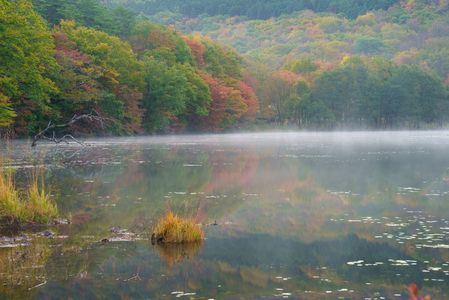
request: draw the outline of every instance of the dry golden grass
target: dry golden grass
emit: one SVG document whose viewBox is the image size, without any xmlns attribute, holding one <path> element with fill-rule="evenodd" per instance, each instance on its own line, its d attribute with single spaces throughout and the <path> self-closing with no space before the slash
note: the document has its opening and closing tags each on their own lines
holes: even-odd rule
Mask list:
<svg viewBox="0 0 449 300">
<path fill-rule="evenodd" d="M 0 218 L 2 218 L 9 222 L 22 221 L 26 220 L 26 210 L 17 190 L 14 181 L 13 175 L 11 171 L 6 171 L 0 170 Z M 0 163 L 1 166 L 1 160 Z"/>
<path fill-rule="evenodd" d="M 55 203 L 51 200 L 48 192 L 46 191 L 44 181 L 44 176 L 42 173 L 39 175 L 33 173 L 30 185 L 27 191 L 27 209 L 30 215 L 28 219 L 41 223 L 47 223 L 51 219 L 57 217 L 58 213 L 58 210 Z"/>
<path fill-rule="evenodd" d="M 51 219 L 57 217 L 58 213 L 58 209 L 54 203 L 50 198 L 49 193 L 46 191 L 43 178 L 44 178 L 43 174 L 37 175 L 37 173 L 32 174 L 31 182 L 24 193 L 19 193 L 15 184 L 13 172 L 8 170 L 1 169 L 2 163 L 0 159 L 0 220 L 9 223 L 37 222 L 42 223 L 46 223 Z"/>
<path fill-rule="evenodd" d="M 204 237 L 204 233 L 201 227 L 195 224 L 195 222 L 191 219 L 185 219 L 180 217 L 176 215 L 172 212 L 168 211 L 162 219 L 157 224 L 153 231 L 152 237 L 152 241 L 159 243 L 188 243 L 201 241 Z"/>
</svg>

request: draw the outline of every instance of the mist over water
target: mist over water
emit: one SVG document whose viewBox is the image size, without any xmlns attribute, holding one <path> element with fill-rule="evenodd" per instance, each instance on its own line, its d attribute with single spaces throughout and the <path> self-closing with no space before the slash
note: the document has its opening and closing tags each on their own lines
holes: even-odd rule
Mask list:
<svg viewBox="0 0 449 300">
<path fill-rule="evenodd" d="M 407 284 L 415 283 L 434 299 L 444 299 L 449 292 L 449 131 L 399 131 L 390 132 L 282 132 L 99 139 L 87 140 L 88 147 L 40 144 L 34 151 L 24 141 L 15 141 L 1 150 L 4 157 L 9 159 L 8 166 L 16 170 L 20 185 L 26 178 L 29 167 L 36 163 L 45 166 L 46 182 L 63 215 L 72 217 L 72 224 L 52 228 L 55 238 L 49 239 L 38 232 L 27 232 L 31 238 L 27 242 L 0 249 L 0 281 L 0 299 L 14 295 L 29 299 L 63 298 L 69 294 L 76 298 L 128 298 L 141 299 L 178 298 L 211 299 L 326 299 L 345 298 L 408 299 Z M 160 248 L 152 246 L 148 239 L 148 232 L 168 207 L 181 215 L 193 217 L 206 230 L 206 239 L 201 245 L 192 247 Z M 117 237 L 110 229 L 119 227 L 124 233 Z M 100 243 L 103 238 L 111 238 L 111 243 Z"/>
<path fill-rule="evenodd" d="M 211 144 L 242 145 L 246 146 L 254 144 L 254 145 L 275 146 L 277 142 L 281 146 L 287 144 L 292 144 L 305 145 L 309 143 L 340 144 L 364 144 L 368 143 L 409 145 L 408 144 L 428 142 L 438 144 L 442 144 L 449 143 L 449 131 L 405 131 L 335 131 L 325 132 L 291 131 L 244 133 L 212 134 L 190 135 L 172 135 L 158 136 L 113 138 L 111 139 L 106 138 L 87 141 L 92 145 L 103 144 L 119 145 L 124 144 L 180 144 L 184 143 L 193 144 Z"/>
</svg>

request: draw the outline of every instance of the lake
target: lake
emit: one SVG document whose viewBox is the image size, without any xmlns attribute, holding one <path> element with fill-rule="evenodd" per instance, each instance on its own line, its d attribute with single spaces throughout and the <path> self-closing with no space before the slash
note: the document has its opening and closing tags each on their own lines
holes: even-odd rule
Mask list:
<svg viewBox="0 0 449 300">
<path fill-rule="evenodd" d="M 39 144 L 34 150 L 25 141 L 15 141 L 0 148 L 9 168 L 15 168 L 18 187 L 24 185 L 34 164 L 44 169 L 45 181 L 63 216 L 71 219 L 71 224 L 3 234 L 2 239 L 11 241 L 0 249 L 0 299 L 352 299 L 408 299 L 407 285 L 417 283 L 422 295 L 431 295 L 433 300 L 447 298 L 449 294 L 449 131 L 423 131 L 419 132 L 277 133 L 205 135 L 86 140 L 88 146 Z M 200 244 L 172 247 L 152 246 L 148 238 L 155 223 L 168 209 L 201 223 L 207 238 Z"/>
</svg>

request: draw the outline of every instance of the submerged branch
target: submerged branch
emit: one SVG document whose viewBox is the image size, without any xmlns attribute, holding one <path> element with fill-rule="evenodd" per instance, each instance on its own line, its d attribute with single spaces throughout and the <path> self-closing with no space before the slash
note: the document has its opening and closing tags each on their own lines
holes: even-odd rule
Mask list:
<svg viewBox="0 0 449 300">
<path fill-rule="evenodd" d="M 46 284 L 47 283 L 46 279 L 45 281 L 32 287 L 28 288 L 28 290 L 31 290 L 42 286 Z"/>
</svg>

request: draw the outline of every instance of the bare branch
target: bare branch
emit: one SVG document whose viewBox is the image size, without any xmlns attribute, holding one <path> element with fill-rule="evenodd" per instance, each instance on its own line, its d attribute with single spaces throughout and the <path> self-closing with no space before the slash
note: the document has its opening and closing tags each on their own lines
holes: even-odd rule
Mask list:
<svg viewBox="0 0 449 300">
<path fill-rule="evenodd" d="M 53 142 L 57 144 L 64 142 L 69 145 L 70 140 L 81 145 L 85 146 L 85 144 L 69 134 L 67 134 L 58 139 L 56 136 L 55 129 L 67 128 L 82 120 L 86 120 L 90 122 L 98 122 L 103 130 L 104 126 L 104 121 L 108 119 L 101 116 L 97 111 L 93 110 L 92 113 L 87 114 L 75 115 L 66 123 L 62 124 L 55 124 L 50 120 L 46 128 L 42 130 L 33 137 L 32 147 L 36 147 L 38 140 L 45 140 Z M 50 138 L 47 134 L 52 130 L 52 135 Z"/>
</svg>

